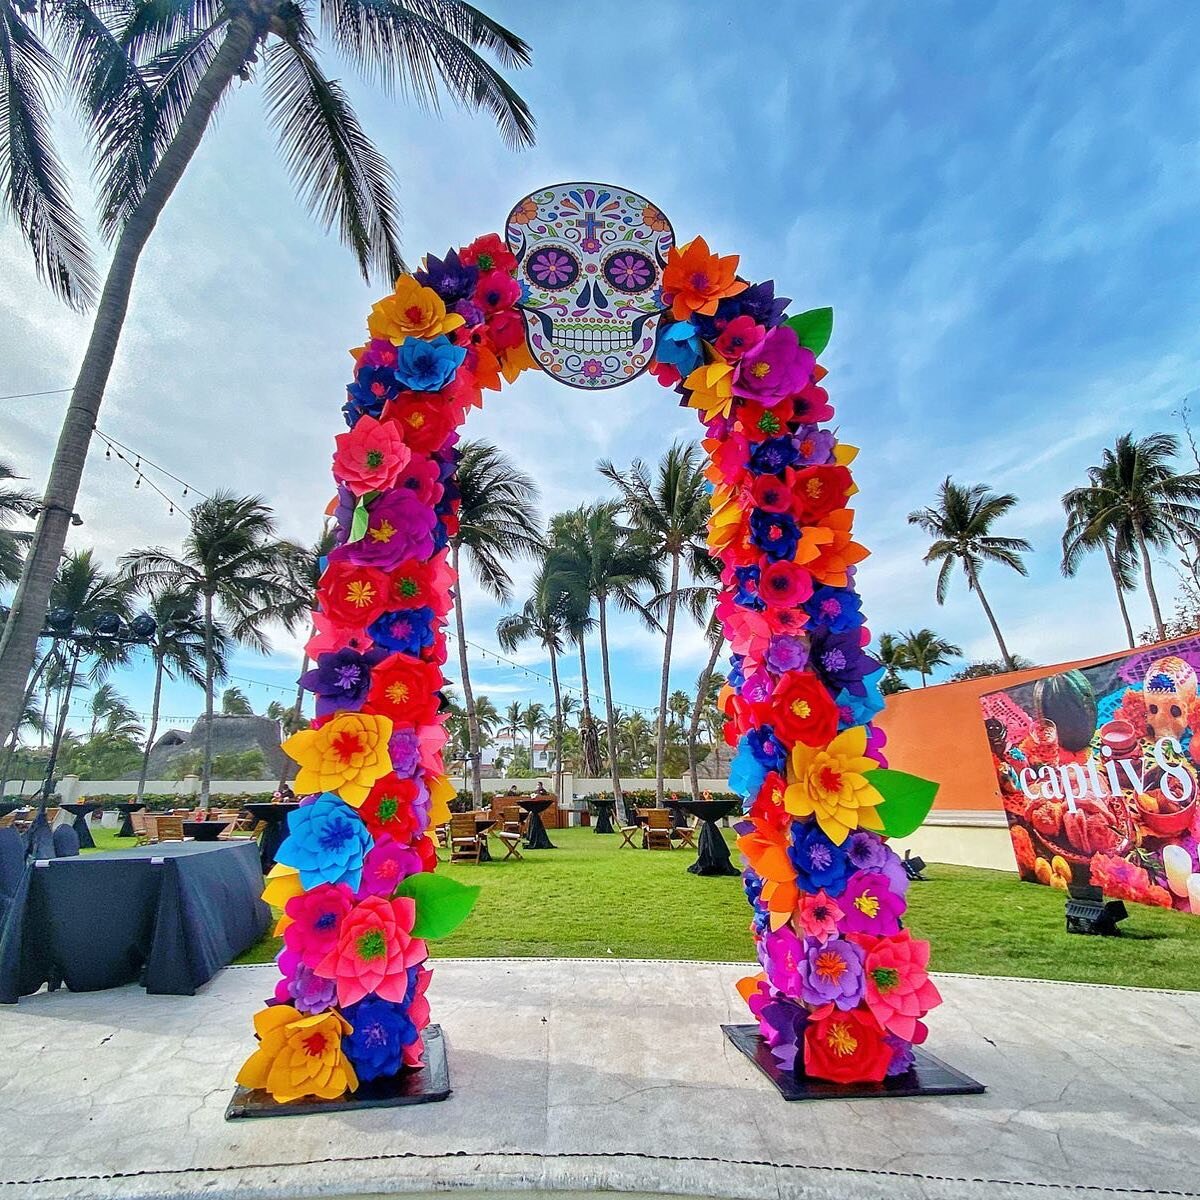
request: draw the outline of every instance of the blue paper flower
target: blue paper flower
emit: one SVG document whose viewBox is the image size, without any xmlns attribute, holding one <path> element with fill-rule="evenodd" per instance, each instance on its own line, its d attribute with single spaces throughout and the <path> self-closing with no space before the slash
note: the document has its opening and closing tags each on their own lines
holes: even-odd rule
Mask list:
<svg viewBox="0 0 1200 1200">
<path fill-rule="evenodd" d="M 776 513 L 755 509 L 750 518 L 751 541 L 772 560 L 793 560 L 799 543 L 800 529 L 794 518 L 785 513 Z"/>
<path fill-rule="evenodd" d="M 404 390 L 396 378 L 394 368 L 385 366 L 366 366 L 357 368 L 354 381 L 347 388 L 347 400 L 342 410 L 348 426 L 352 428 L 363 414 L 379 418 L 386 402 L 395 398 Z"/>
<path fill-rule="evenodd" d="M 388 1001 L 374 995 L 369 995 L 343 1009 L 343 1014 L 353 1031 L 342 1039 L 342 1047 L 362 1083 L 396 1074 L 403 1067 L 403 1049 L 417 1040 L 418 1032 L 408 1013 L 407 1004 Z"/>
<path fill-rule="evenodd" d="M 798 460 L 800 454 L 791 436 L 784 435 L 765 440 L 757 445 L 751 453 L 748 464 L 749 470 L 755 474 L 781 474 L 786 467 L 794 465 Z"/>
<path fill-rule="evenodd" d="M 735 577 L 737 584 L 737 589 L 734 595 L 734 602 L 739 605 L 757 611 L 762 610 L 766 606 L 759 596 L 760 567 L 751 565 L 735 568 Z"/>
<path fill-rule="evenodd" d="M 743 888 L 747 899 L 753 909 L 752 926 L 755 933 L 761 935 L 766 933 L 769 928 L 769 911 L 761 901 L 761 894 L 764 880 L 752 869 L 748 867 L 743 872 Z"/>
<path fill-rule="evenodd" d="M 845 890 L 847 878 L 854 869 L 843 849 L 833 843 L 814 820 L 793 823 L 790 836 L 789 857 L 797 873 L 798 887 L 811 894 L 823 889 L 832 897 L 837 897 Z"/>
<path fill-rule="evenodd" d="M 835 633 L 860 628 L 863 623 L 861 613 L 861 599 L 855 592 L 847 588 L 819 586 L 803 606 L 810 616 L 814 625 L 822 625 Z"/>
<path fill-rule="evenodd" d="M 367 627 L 367 633 L 377 646 L 415 656 L 424 648 L 434 643 L 434 614 L 429 606 L 409 609 L 385 612 Z"/>
<path fill-rule="evenodd" d="M 310 803 L 303 804 L 288 815 L 288 835 L 276 853 L 276 861 L 299 870 L 302 886 L 308 891 L 322 883 L 345 883 L 355 892 L 360 887 L 364 859 L 374 843 L 364 823 L 353 809 L 333 793 L 325 792 Z"/>
<path fill-rule="evenodd" d="M 674 365 L 684 378 L 701 363 L 703 355 L 699 334 L 695 326 L 689 321 L 681 321 L 660 328 L 654 357 L 659 363 Z"/>
<path fill-rule="evenodd" d="M 415 391 L 438 391 L 450 382 L 458 368 L 466 358 L 467 349 L 455 345 L 443 334 L 429 340 L 413 337 L 407 337 L 397 350 L 396 379 Z"/>
<path fill-rule="evenodd" d="M 761 763 L 750 746 L 747 738 L 743 737 L 739 743 L 737 751 L 730 765 L 729 782 L 730 790 L 746 798 L 755 797 L 761 789 L 767 770 Z"/>
<path fill-rule="evenodd" d="M 773 728 L 769 725 L 764 725 L 759 728 L 749 731 L 745 736 L 745 740 L 751 752 L 766 771 L 774 771 L 782 773 L 786 765 L 786 751 L 776 736 Z"/>
<path fill-rule="evenodd" d="M 885 703 L 879 688 L 879 682 L 885 669 L 881 666 L 863 678 L 864 695 L 860 697 L 845 689 L 836 694 L 835 701 L 840 710 L 839 729 L 868 724 L 884 708 Z"/>
</svg>

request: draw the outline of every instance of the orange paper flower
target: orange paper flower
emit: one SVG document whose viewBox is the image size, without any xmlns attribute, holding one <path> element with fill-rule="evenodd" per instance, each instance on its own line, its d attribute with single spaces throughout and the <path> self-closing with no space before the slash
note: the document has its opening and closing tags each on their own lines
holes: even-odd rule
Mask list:
<svg viewBox="0 0 1200 1200">
<path fill-rule="evenodd" d="M 826 747 L 818 749 L 798 742 L 792 750 L 788 767 L 788 785 L 784 793 L 783 803 L 788 812 L 798 817 L 815 816 L 819 826 L 834 844 L 840 845 L 854 828 L 883 829 L 876 809 L 883 798 L 868 779 L 869 772 L 879 767 L 877 761 L 865 755 L 868 734 L 865 726 L 854 726 L 842 732 Z"/>
<path fill-rule="evenodd" d="M 254 1016 L 255 1031 L 261 1040 L 258 1048 L 243 1065 L 236 1078 L 238 1084 L 249 1088 L 266 1090 L 278 1103 L 287 1103 L 308 1096 L 333 1100 L 358 1087 L 356 1072 L 341 1050 L 341 1038 L 352 1030 L 341 1014 L 331 1011 L 305 1017 L 293 1006 L 280 1004 L 268 1007 Z"/>
<path fill-rule="evenodd" d="M 665 294 L 672 296 L 672 314 L 677 321 L 685 320 L 694 313 L 714 315 L 720 299 L 737 295 L 746 289 L 748 284 L 735 278 L 739 257 L 735 255 L 721 257 L 711 253 L 704 237 L 697 237 L 681 250 L 675 247 L 668 252 L 668 262 L 663 275 L 662 287 Z"/>
<path fill-rule="evenodd" d="M 465 323 L 459 314 L 448 314 L 444 302 L 435 291 L 418 283 L 411 275 L 402 275 L 396 281 L 394 292 L 374 305 L 368 318 L 368 328 L 373 338 L 390 340 L 397 346 L 409 337 L 431 339 L 440 334 L 446 334 Z"/>
<path fill-rule="evenodd" d="M 823 544 L 818 555 L 807 563 L 809 569 L 819 581 L 829 586 L 848 587 L 848 568 L 866 558 L 870 551 L 852 540 L 853 511 L 845 508 L 833 511 L 824 518 L 820 526 L 806 527 L 802 532 L 807 535 L 814 530 L 822 531 Z"/>
<path fill-rule="evenodd" d="M 333 717 L 319 728 L 299 731 L 284 742 L 281 748 L 301 767 L 294 784 L 298 793 L 333 792 L 353 808 L 361 805 L 370 793 L 373 783 L 391 771 L 388 743 L 393 729 L 393 721 L 386 716 L 354 712 Z"/>
</svg>

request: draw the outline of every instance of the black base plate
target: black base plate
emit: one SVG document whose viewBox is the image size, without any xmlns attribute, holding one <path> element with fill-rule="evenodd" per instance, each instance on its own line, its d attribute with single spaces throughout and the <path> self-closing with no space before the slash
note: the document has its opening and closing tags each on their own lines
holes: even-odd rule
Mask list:
<svg viewBox="0 0 1200 1200">
<path fill-rule="evenodd" d="M 785 1070 L 778 1065 L 756 1025 L 721 1025 L 725 1037 L 773 1082 L 785 1101 L 906 1097 L 931 1095 L 981 1094 L 986 1090 L 984 1085 L 944 1063 L 919 1047 L 913 1046 L 915 1062 L 910 1070 L 901 1075 L 889 1077 L 881 1083 L 838 1084 L 806 1077 L 802 1074 Z"/>
<path fill-rule="evenodd" d="M 431 1023 L 423 1032 L 425 1064 L 422 1068 L 402 1070 L 398 1075 L 361 1084 L 356 1092 L 335 1100 L 323 1100 L 310 1097 L 285 1104 L 279 1103 L 263 1090 L 237 1087 L 225 1113 L 226 1120 L 242 1118 L 301 1115 L 440 1102 L 450 1097 L 451 1091 L 445 1041 L 440 1025 Z"/>
</svg>

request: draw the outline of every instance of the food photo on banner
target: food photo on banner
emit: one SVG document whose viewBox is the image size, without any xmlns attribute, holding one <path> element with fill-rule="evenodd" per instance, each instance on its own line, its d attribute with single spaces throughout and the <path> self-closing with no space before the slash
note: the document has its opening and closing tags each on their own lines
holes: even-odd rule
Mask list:
<svg viewBox="0 0 1200 1200">
<path fill-rule="evenodd" d="M 1200 784 L 1200 638 L 1193 638 L 1124 654 L 1085 668 L 1072 670 L 984 695 L 980 704 L 1021 879 L 1064 889 L 1092 886 L 1111 898 L 1200 914 Z"/>
</svg>

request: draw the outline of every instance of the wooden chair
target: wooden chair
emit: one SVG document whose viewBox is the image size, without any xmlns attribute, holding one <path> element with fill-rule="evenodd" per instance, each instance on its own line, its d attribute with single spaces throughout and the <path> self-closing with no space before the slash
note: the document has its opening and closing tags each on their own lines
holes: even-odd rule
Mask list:
<svg viewBox="0 0 1200 1200">
<path fill-rule="evenodd" d="M 134 826 L 138 844 L 147 845 L 155 844 L 159 841 L 158 824 L 159 818 L 158 814 L 151 814 L 144 812 L 132 814 L 131 819 Z"/>
<path fill-rule="evenodd" d="M 636 818 L 628 825 L 622 824 L 620 817 L 616 815 L 616 831 L 622 835 L 621 849 L 627 846 L 634 848 L 641 848 L 644 843 L 644 829 L 642 823 Z"/>
<path fill-rule="evenodd" d="M 506 805 L 501 809 L 500 818 L 502 825 L 500 832 L 520 836 L 524 833 L 525 813 L 516 805 Z"/>
<path fill-rule="evenodd" d="M 646 835 L 645 846 L 649 849 L 665 849 L 670 850 L 675 847 L 672 840 L 673 824 L 669 812 L 664 809 L 651 809 L 646 811 Z"/>
<path fill-rule="evenodd" d="M 504 861 L 511 857 L 522 861 L 523 856 L 520 852 L 519 845 L 523 835 L 519 830 L 511 831 L 506 824 L 501 830 L 495 831 L 497 837 L 505 849 Z"/>
<path fill-rule="evenodd" d="M 7 828 L 13 825 L 16 817 L 16 812 L 14 811 L 0 817 L 0 828 Z"/>
<path fill-rule="evenodd" d="M 682 847 L 690 847 L 695 849 L 695 829 L 688 824 L 680 825 L 674 827 L 673 832 L 674 837 L 679 841 Z"/>
<path fill-rule="evenodd" d="M 449 848 L 449 824 L 442 824 L 435 827 L 434 831 L 438 844 L 444 848 Z"/>
<path fill-rule="evenodd" d="M 184 840 L 183 817 L 172 815 L 167 816 L 163 815 L 155 819 L 156 832 L 155 841 L 159 842 Z"/>
<path fill-rule="evenodd" d="M 450 825 L 450 840 L 451 861 L 471 861 L 481 863 L 485 838 L 477 833 L 474 814 L 452 814 Z"/>
</svg>

